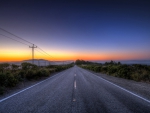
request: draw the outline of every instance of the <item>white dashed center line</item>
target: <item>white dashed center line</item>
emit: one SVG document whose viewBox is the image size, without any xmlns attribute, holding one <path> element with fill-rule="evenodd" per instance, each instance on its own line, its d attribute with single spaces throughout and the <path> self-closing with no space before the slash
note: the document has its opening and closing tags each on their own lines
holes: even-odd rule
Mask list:
<svg viewBox="0 0 150 113">
<path fill-rule="evenodd" d="M 77 100 L 74 98 L 73 101 L 74 102 Z"/>
<path fill-rule="evenodd" d="M 76 101 L 75 96 L 76 83 L 76 74 L 74 74 L 74 89 L 73 94 L 74 92 L 73 97 L 73 102 L 75 102 Z"/>
<path fill-rule="evenodd" d="M 74 87 L 76 90 L 76 81 L 74 81 Z"/>
</svg>

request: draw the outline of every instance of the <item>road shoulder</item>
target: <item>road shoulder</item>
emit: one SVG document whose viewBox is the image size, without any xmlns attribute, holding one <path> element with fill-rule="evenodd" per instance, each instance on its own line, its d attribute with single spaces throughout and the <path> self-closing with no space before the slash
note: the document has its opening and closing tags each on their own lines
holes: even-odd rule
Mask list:
<svg viewBox="0 0 150 113">
<path fill-rule="evenodd" d="M 121 87 L 126 89 L 136 94 L 149 100 L 150 100 L 150 83 L 142 82 L 138 82 L 131 80 L 120 78 L 112 76 L 106 75 L 107 74 L 98 73 L 85 69 L 86 70 L 96 75 L 109 81 L 119 86 L 121 86 Z"/>
</svg>

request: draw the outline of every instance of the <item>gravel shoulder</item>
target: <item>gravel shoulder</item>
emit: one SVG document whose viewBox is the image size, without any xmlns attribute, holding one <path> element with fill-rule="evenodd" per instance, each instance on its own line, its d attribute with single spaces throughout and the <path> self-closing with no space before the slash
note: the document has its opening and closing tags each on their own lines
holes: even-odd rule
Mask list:
<svg viewBox="0 0 150 113">
<path fill-rule="evenodd" d="M 92 71 L 86 70 L 88 71 L 107 80 L 113 83 L 126 89 L 136 94 L 149 100 L 150 100 L 150 83 L 142 82 L 138 82 L 131 80 L 120 78 L 104 74 L 100 73 L 97 73 Z"/>
</svg>

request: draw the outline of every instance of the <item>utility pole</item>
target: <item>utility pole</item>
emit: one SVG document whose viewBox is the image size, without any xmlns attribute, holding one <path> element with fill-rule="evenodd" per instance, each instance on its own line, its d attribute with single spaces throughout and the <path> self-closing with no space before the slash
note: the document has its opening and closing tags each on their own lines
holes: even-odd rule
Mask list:
<svg viewBox="0 0 150 113">
<path fill-rule="evenodd" d="M 32 48 L 32 64 L 34 64 L 34 48 L 37 48 L 37 46 L 34 46 L 34 43 L 33 46 L 29 46 L 29 48 Z"/>
</svg>

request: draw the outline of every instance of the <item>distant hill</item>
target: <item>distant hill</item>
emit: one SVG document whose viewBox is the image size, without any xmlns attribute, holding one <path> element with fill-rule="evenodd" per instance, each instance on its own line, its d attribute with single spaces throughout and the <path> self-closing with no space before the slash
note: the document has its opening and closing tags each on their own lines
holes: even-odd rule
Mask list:
<svg viewBox="0 0 150 113">
<path fill-rule="evenodd" d="M 42 66 L 53 65 L 59 65 L 68 64 L 74 62 L 73 60 L 61 61 L 50 61 L 42 59 L 34 59 L 34 64 L 38 66 Z M 32 59 L 28 59 L 30 60 L 17 61 L 11 62 L 5 62 L 6 63 L 12 64 L 21 65 L 21 63 L 25 62 L 32 63 Z M 3 62 L 3 63 L 4 63 L 4 62 Z"/>
<path fill-rule="evenodd" d="M 75 62 L 71 60 L 65 61 L 50 61 L 42 59 L 34 59 L 34 64 L 40 66 L 54 65 L 59 65 L 68 64 L 73 62 Z M 32 60 L 26 60 L 22 61 L 25 62 L 32 63 Z"/>
</svg>

